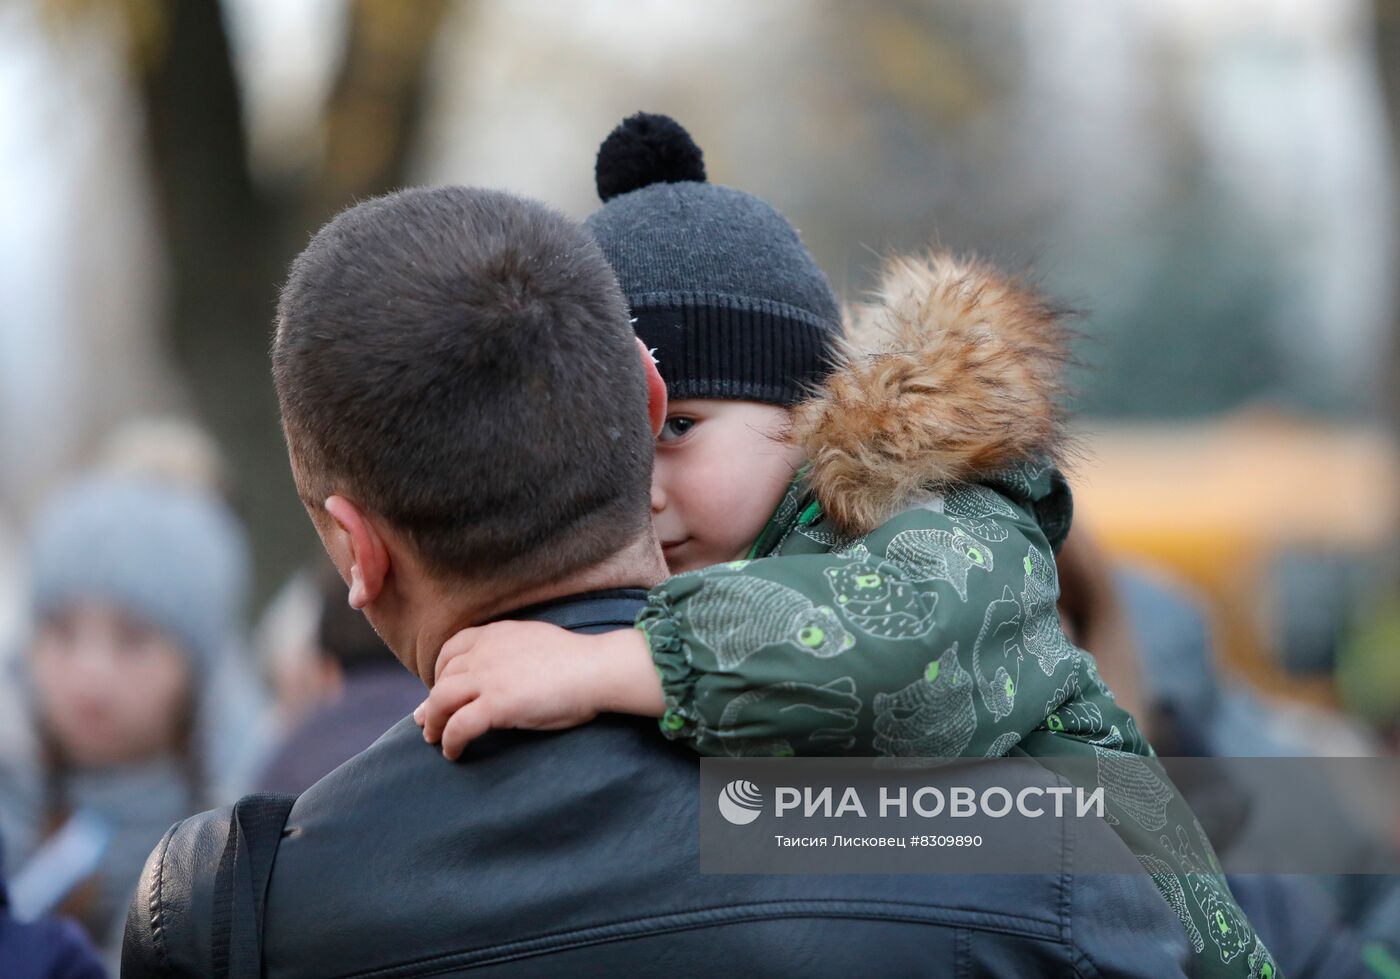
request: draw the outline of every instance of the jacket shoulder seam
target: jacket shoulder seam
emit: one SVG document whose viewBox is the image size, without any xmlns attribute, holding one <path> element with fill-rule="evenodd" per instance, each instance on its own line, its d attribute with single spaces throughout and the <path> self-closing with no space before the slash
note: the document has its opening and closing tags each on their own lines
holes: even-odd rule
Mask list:
<svg viewBox="0 0 1400 979">
<path fill-rule="evenodd" d="M 168 950 L 165 939 L 163 891 L 166 858 L 169 846 L 175 835 L 184 823 L 183 819 L 169 829 L 161 841 L 155 869 L 155 880 L 148 906 L 148 912 L 151 926 L 152 946 L 155 951 L 157 960 L 162 969 L 168 970 L 170 966 Z"/>
</svg>

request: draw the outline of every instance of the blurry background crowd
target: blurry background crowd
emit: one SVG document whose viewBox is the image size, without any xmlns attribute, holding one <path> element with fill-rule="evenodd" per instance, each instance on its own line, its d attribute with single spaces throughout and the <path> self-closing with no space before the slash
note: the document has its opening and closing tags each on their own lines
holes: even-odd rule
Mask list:
<svg viewBox="0 0 1400 979">
<path fill-rule="evenodd" d="M 1061 561 L 1066 622 L 1137 711 L 1162 754 L 1385 754 L 1400 746 L 1400 501 L 1396 142 L 1400 117 L 1400 2 L 1385 0 L 1114 0 L 1086 6 L 1081 0 L 573 0 L 9 0 L 0 7 L 0 826 L 14 912 L 67 912 L 109 950 L 141 861 L 174 819 L 252 788 L 302 789 L 411 709 L 422 691 L 377 643 L 324 565 L 290 480 L 265 359 L 274 301 L 286 264 L 320 223 L 347 203 L 406 184 L 452 182 L 507 187 L 585 216 L 594 206 L 592 155 L 612 124 L 638 108 L 675 114 L 707 149 L 710 179 L 758 193 L 792 218 L 841 294 L 858 299 L 883 253 L 938 243 L 1021 270 L 1082 310 L 1077 387 L 1076 530 Z M 1339 914 L 1362 929 L 1400 907 L 1379 883 L 1341 898 Z"/>
</svg>

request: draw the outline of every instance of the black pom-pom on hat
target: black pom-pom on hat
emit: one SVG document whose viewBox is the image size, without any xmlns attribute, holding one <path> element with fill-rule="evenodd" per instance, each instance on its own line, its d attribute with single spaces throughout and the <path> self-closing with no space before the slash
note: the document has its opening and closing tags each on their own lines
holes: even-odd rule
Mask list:
<svg viewBox="0 0 1400 979">
<path fill-rule="evenodd" d="M 596 185 L 604 202 L 584 222 L 617 276 L 637 337 L 657 352 L 670 397 L 753 401 L 783 406 L 797 404 L 829 372 L 835 358 L 842 314 L 832 289 L 795 230 L 774 207 L 741 190 L 707 182 L 702 153 L 684 129 L 668 116 L 640 113 L 625 120 L 601 143 L 596 162 Z"/>
<path fill-rule="evenodd" d="M 686 130 L 667 115 L 639 112 L 626 119 L 613 130 L 600 146 L 595 167 L 595 176 L 598 193 L 602 201 L 654 184 L 691 181 L 704 182 L 706 177 L 702 152 Z"/>
</svg>

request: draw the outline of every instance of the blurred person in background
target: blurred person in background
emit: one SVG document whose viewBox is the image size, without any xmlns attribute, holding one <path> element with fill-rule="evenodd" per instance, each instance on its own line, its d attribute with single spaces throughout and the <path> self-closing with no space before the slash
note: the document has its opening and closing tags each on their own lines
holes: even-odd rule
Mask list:
<svg viewBox="0 0 1400 979">
<path fill-rule="evenodd" d="M 323 559 L 318 552 L 311 562 L 297 569 L 273 594 L 257 619 L 253 629 L 252 647 L 257 665 L 272 701 L 270 725 L 282 737 L 332 694 L 318 642 L 322 600 L 319 583 L 312 567 Z"/>
<path fill-rule="evenodd" d="M 1113 693 L 1117 703 L 1136 718 L 1140 731 L 1151 740 L 1156 741 L 1155 705 L 1148 704 L 1144 690 L 1143 667 L 1126 607 L 1112 581 L 1114 565 L 1090 533 L 1078 521 L 1072 527 L 1054 558 L 1061 586 L 1057 606 L 1062 626 L 1072 642 L 1094 655 L 1101 673 Z"/>
<path fill-rule="evenodd" d="M 255 784 L 266 791 L 300 793 L 354 755 L 363 750 L 414 709 L 424 696 L 424 684 L 403 668 L 360 611 L 349 606 L 347 588 L 333 567 L 323 557 L 315 577 L 319 604 L 315 659 L 308 673 L 314 673 L 320 700 L 287 733 Z"/>
<path fill-rule="evenodd" d="M 129 473 L 98 473 L 84 478 L 49 502 L 35 521 L 29 545 L 29 624 L 14 679 L 26 695 L 28 735 L 0 756 L 0 826 L 4 832 L 16 911 L 30 916 L 57 908 L 77 918 L 99 944 L 119 938 L 122 913 L 149 850 L 173 822 L 244 786 L 235 758 L 254 733 L 238 676 L 240 635 L 249 574 L 249 553 L 241 526 L 219 497 L 177 481 Z"/>
<path fill-rule="evenodd" d="M 34 922 L 19 922 L 11 914 L 5 881 L 3 857 L 3 841 L 0 841 L 0 961 L 6 979 L 103 979 L 105 972 L 91 944 L 83 932 L 71 922 L 60 919 L 51 919 Z"/>
<path fill-rule="evenodd" d="M 1125 678 L 1151 728 L 1154 742 L 1160 754 L 1199 757 L 1298 757 L 1320 753 L 1301 732 L 1312 732 L 1317 725 L 1299 722 L 1291 736 L 1269 721 L 1270 712 L 1294 708 L 1256 695 L 1221 673 L 1216 660 L 1209 624 L 1198 599 L 1160 570 L 1114 562 L 1091 531 L 1077 524 L 1057 557 L 1063 587 L 1059 606 L 1068 630 L 1100 661 L 1104 675 Z M 1287 975 L 1316 977 L 1386 975 L 1366 964 L 1400 952 L 1400 891 L 1394 878 L 1381 875 L 1355 875 L 1333 878 L 1302 874 L 1255 874 L 1229 874 L 1230 888 Z M 1250 833 L 1261 814 L 1249 786 L 1232 777 L 1241 769 L 1220 769 L 1216 778 L 1178 782 L 1224 860 L 1234 843 Z M 1328 808 L 1328 794 L 1321 785 L 1304 792 L 1315 807 Z M 1344 717 L 1330 715 L 1318 719 L 1328 731 L 1348 727 Z M 1347 825 L 1348 814 L 1335 808 L 1326 815 L 1330 826 Z M 1338 734 L 1320 738 L 1323 745 L 1334 743 Z"/>
</svg>

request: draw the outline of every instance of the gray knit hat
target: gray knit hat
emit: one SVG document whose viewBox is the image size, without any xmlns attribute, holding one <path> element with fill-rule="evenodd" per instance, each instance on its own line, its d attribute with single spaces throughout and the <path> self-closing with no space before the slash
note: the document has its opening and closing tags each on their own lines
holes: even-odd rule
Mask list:
<svg viewBox="0 0 1400 979">
<path fill-rule="evenodd" d="M 604 206 L 585 221 L 615 269 L 632 312 L 636 333 L 655 351 L 671 397 L 751 400 L 789 406 L 802 398 L 808 387 L 827 373 L 840 318 L 832 288 L 790 224 L 773 207 L 742 191 L 707 183 L 701 152 L 684 129 L 667 116 L 638 113 L 620 124 L 600 147 L 595 176 Z"/>
<path fill-rule="evenodd" d="M 35 616 L 49 615 L 85 598 L 105 601 L 172 635 L 199 665 L 207 668 L 237 633 L 247 597 L 250 561 L 245 536 L 233 515 L 217 498 L 186 488 L 138 477 L 101 475 L 85 478 L 52 500 L 37 517 L 30 540 L 31 600 Z"/>
</svg>

